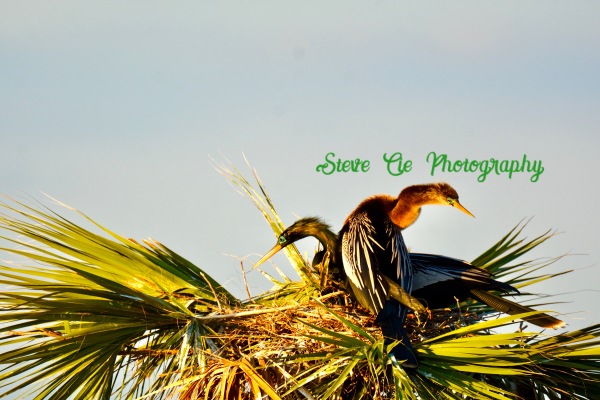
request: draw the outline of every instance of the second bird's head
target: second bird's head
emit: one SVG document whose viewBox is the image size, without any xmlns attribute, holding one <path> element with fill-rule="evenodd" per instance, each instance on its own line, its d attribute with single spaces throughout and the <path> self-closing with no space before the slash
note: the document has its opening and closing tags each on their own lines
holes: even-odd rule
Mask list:
<svg viewBox="0 0 600 400">
<path fill-rule="evenodd" d="M 317 217 L 306 217 L 297 221 L 282 232 L 278 237 L 277 244 L 258 261 L 253 267 L 254 268 L 259 266 L 285 247 L 299 240 L 309 236 L 316 236 L 322 233 L 330 230 L 330 227 Z"/>
</svg>

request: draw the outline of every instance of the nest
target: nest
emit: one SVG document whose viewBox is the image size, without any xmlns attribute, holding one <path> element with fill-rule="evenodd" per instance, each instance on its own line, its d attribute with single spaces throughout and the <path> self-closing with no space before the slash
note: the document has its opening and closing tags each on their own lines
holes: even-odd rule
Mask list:
<svg viewBox="0 0 600 400">
<path fill-rule="evenodd" d="M 217 333 L 211 339 L 222 344 L 218 352 L 208 357 L 209 361 L 203 370 L 195 375 L 195 379 L 186 389 L 182 399 L 219 398 L 252 399 L 258 390 L 250 385 L 256 385 L 257 375 L 280 395 L 295 387 L 285 398 L 312 398 L 310 394 L 321 385 L 321 381 L 316 379 L 300 384 L 307 371 L 313 371 L 330 357 L 341 352 L 339 343 L 342 337 L 363 341 L 368 344 L 364 336 L 364 331 L 377 340 L 384 355 L 381 330 L 375 323 L 375 316 L 361 306 L 343 291 L 336 291 L 304 304 L 289 305 L 277 307 L 254 306 L 231 311 L 230 318 L 221 319 L 215 326 Z M 405 327 L 413 344 L 449 332 L 479 319 L 475 312 L 462 312 L 458 309 L 429 310 L 425 315 L 408 313 Z M 365 362 L 365 368 L 356 368 L 352 378 L 345 381 L 339 398 L 353 398 L 359 395 L 369 398 L 393 398 L 394 385 L 391 373 L 374 374 Z M 350 327 L 347 322 L 361 328 L 360 333 Z M 389 364 L 389 360 L 382 360 L 382 365 Z"/>
</svg>

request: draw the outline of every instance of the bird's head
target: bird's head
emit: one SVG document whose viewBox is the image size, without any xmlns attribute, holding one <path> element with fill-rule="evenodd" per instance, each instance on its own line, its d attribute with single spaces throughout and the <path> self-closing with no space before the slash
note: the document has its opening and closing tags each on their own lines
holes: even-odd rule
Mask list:
<svg viewBox="0 0 600 400">
<path fill-rule="evenodd" d="M 430 204 L 436 204 L 453 207 L 472 217 L 474 217 L 458 200 L 458 194 L 454 188 L 446 183 L 426 183 L 428 184 L 410 186 L 402 190 L 396 200 L 394 208 L 390 212 L 390 217 L 394 223 L 402 229 L 405 229 L 414 223 L 421 213 L 421 207 Z"/>
<path fill-rule="evenodd" d="M 317 237 L 325 233 L 330 232 L 330 227 L 317 217 L 307 217 L 298 220 L 282 232 L 278 237 L 277 244 L 256 263 L 253 268 L 255 268 L 266 261 L 282 249 L 291 244 L 299 240 L 309 236 L 313 236 Z"/>
<path fill-rule="evenodd" d="M 444 205 L 451 206 L 461 211 L 470 216 L 475 217 L 465 207 L 460 204 L 458 194 L 453 187 L 446 183 L 433 183 L 429 184 L 423 184 L 410 186 L 402 190 L 398 199 L 404 201 L 417 207 L 424 205 Z"/>
</svg>

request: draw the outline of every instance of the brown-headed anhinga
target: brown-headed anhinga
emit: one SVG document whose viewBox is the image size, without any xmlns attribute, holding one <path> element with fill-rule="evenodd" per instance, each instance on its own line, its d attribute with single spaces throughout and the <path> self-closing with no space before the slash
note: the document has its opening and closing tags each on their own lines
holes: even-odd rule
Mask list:
<svg viewBox="0 0 600 400">
<path fill-rule="evenodd" d="M 398 284 L 403 290 L 410 294 L 413 289 L 414 270 L 401 231 L 414 223 L 424 205 L 445 205 L 452 206 L 472 216 L 459 202 L 457 192 L 447 183 L 433 183 L 435 184 L 414 185 L 403 189 L 397 197 L 386 195 L 377 195 L 364 200 L 347 218 L 339 234 L 338 244 L 348 281 L 359 303 L 373 312 L 376 316 L 376 322 L 381 328 L 386 342 L 399 341 L 391 350 L 391 354 L 406 367 L 417 367 L 417 357 L 404 328 L 407 308 L 394 298 L 390 298 L 385 276 Z"/>
</svg>

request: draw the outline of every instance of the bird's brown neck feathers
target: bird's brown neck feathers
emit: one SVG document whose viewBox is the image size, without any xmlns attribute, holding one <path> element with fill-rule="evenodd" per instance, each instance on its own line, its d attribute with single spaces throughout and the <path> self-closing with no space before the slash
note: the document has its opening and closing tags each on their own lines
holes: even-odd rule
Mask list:
<svg viewBox="0 0 600 400">
<path fill-rule="evenodd" d="M 371 209 L 383 210 L 389 217 L 393 223 L 402 229 L 405 229 L 414 223 L 420 215 L 421 206 L 430 204 L 446 204 L 440 201 L 439 190 L 440 184 L 425 184 L 410 186 L 401 191 L 398 197 L 395 197 L 385 194 L 373 196 L 363 201 L 345 221 L 345 226 L 355 213 Z"/>
<path fill-rule="evenodd" d="M 413 206 L 399 201 L 389 214 L 390 218 L 395 225 L 399 226 L 402 230 L 410 226 L 416 221 L 420 214 L 421 209 L 420 206 Z"/>
<path fill-rule="evenodd" d="M 405 188 L 396 199 L 390 196 L 394 203 L 393 207 L 389 212 L 389 214 L 391 221 L 402 229 L 407 228 L 415 222 L 419 216 L 423 205 L 432 204 L 437 204 L 438 202 L 435 197 L 434 185 L 416 185 Z"/>
</svg>

